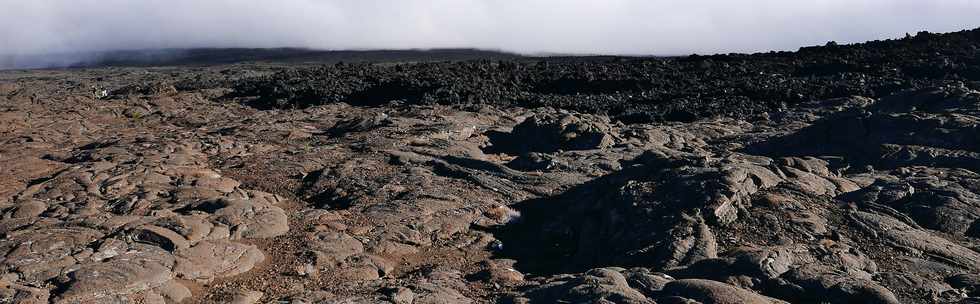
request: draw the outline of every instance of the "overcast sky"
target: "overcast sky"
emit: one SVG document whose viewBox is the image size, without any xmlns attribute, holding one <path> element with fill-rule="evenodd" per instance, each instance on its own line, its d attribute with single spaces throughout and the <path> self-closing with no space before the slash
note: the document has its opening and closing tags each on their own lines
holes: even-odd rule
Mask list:
<svg viewBox="0 0 980 304">
<path fill-rule="evenodd" d="M 304 47 L 326 49 L 369 49 L 471 47 L 497 49 L 525 53 L 655 54 L 659 55 L 776 50 L 794 50 L 803 45 L 821 44 L 827 41 L 850 42 L 896 37 L 921 30 L 940 32 L 980 27 L 980 0 L 556 0 L 138 0 L 0 0 L 0 56 L 129 49 L 211 47 Z"/>
</svg>

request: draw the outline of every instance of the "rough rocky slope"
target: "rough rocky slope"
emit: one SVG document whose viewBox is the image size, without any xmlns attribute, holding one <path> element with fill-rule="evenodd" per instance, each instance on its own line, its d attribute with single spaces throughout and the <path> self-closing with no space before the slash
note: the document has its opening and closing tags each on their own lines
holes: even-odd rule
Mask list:
<svg viewBox="0 0 980 304">
<path fill-rule="evenodd" d="M 830 46 L 787 53 L 658 59 L 565 58 L 530 61 L 314 66 L 252 64 L 194 67 L 126 68 L 0 72 L 0 303 L 887 303 L 980 303 L 980 38 L 977 30 L 847 46 Z"/>
</svg>

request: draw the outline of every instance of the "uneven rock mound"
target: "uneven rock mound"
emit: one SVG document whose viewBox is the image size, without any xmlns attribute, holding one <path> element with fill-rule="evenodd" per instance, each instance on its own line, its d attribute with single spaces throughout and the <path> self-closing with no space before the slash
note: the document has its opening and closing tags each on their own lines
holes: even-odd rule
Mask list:
<svg viewBox="0 0 980 304">
<path fill-rule="evenodd" d="M 980 136 L 978 116 L 980 112 L 980 92 L 958 85 L 944 88 L 932 88 L 901 93 L 882 99 L 878 102 L 830 116 L 800 131 L 776 140 L 749 148 L 756 153 L 790 155 L 836 155 L 845 156 L 856 165 L 872 165 L 891 168 L 917 165 L 924 166 L 967 168 L 975 171 L 980 169 L 980 145 L 977 140 Z"/>
</svg>

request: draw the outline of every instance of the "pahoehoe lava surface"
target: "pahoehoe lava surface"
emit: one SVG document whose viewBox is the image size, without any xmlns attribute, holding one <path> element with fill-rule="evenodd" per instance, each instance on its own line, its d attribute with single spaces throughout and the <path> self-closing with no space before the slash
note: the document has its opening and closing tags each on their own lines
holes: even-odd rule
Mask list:
<svg viewBox="0 0 980 304">
<path fill-rule="evenodd" d="M 375 63 L 191 62 L 187 65 L 0 72 L 0 303 L 899 303 L 980 303 L 980 30 L 941 34 L 920 33 L 902 39 L 804 48 L 797 52 L 655 58 L 575 57 L 470 59 L 481 54 L 447 50 L 404 62 L 408 53 L 370 53 L 366 57 L 401 54 Z M 260 49 L 246 55 L 270 59 Z"/>
</svg>

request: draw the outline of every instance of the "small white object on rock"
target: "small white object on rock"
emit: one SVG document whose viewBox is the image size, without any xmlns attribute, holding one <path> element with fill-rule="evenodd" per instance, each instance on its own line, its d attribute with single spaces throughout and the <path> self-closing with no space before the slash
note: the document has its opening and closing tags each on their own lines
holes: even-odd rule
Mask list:
<svg viewBox="0 0 980 304">
<path fill-rule="evenodd" d="M 93 94 L 96 99 L 102 99 L 108 97 L 108 90 L 100 88 L 93 88 Z"/>
</svg>

